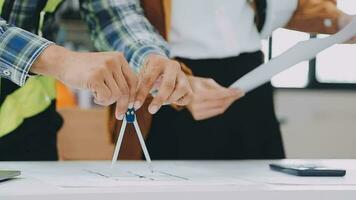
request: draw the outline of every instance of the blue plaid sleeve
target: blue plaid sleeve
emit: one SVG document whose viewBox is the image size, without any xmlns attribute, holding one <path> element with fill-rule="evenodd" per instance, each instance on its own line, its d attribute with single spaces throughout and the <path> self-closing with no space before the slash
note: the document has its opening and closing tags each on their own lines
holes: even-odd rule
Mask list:
<svg viewBox="0 0 356 200">
<path fill-rule="evenodd" d="M 97 49 L 103 51 L 122 51 L 132 67 L 133 67 L 137 73 L 142 66 L 147 56 L 152 53 L 168 56 L 169 52 L 168 45 L 165 41 L 155 30 L 146 18 L 140 5 L 140 0 L 109 0 L 105 1 L 99 0 L 81 0 L 82 15 L 88 24 L 90 29 L 92 38 Z"/>
<path fill-rule="evenodd" d="M 45 48 L 52 43 L 38 36 L 26 31 L 16 27 L 7 24 L 6 21 L 0 18 L 0 77 L 8 79 L 20 86 L 24 85 L 25 82 L 28 76 L 29 70 L 33 63 L 36 59 L 42 52 Z"/>
</svg>

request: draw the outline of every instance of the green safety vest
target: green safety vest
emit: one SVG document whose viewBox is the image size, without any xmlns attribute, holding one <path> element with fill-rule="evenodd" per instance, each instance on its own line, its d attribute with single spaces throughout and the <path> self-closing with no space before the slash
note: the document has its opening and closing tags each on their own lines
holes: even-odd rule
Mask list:
<svg viewBox="0 0 356 200">
<path fill-rule="evenodd" d="M 21 125 L 26 118 L 32 117 L 42 112 L 48 108 L 51 104 L 52 100 L 56 99 L 55 81 L 52 77 L 39 76 L 29 77 L 24 86 L 18 89 L 6 97 L 4 101 L 0 107 L 0 137 L 1 137 L 13 131 Z M 53 13 L 61 2 L 63 0 L 48 0 L 46 6 L 40 14 L 40 18 L 38 34 L 42 37 L 42 30 L 44 19 L 46 13 Z M 6 0 L 0 0 L 0 13 L 2 9 L 5 1 Z"/>
</svg>

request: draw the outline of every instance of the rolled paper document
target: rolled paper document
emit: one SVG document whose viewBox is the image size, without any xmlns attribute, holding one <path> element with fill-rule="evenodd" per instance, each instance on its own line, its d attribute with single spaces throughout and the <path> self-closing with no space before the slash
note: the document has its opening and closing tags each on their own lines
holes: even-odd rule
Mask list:
<svg viewBox="0 0 356 200">
<path fill-rule="evenodd" d="M 268 62 L 261 65 L 255 69 L 245 75 L 232 84 L 229 88 L 238 88 L 247 93 L 256 88 L 270 81 L 272 77 L 285 70 L 303 61 L 309 60 L 313 58 L 320 52 L 336 44 L 345 42 L 349 40 L 356 35 L 356 17 L 354 17 L 350 23 L 344 28 L 337 33 L 333 35 L 329 36 L 325 38 L 316 38 L 300 42 L 286 51 L 280 55 L 272 59 Z"/>
</svg>

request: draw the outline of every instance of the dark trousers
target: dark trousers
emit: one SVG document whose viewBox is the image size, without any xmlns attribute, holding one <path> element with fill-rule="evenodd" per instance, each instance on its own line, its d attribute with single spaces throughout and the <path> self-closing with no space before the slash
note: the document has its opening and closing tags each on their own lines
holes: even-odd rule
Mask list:
<svg viewBox="0 0 356 200">
<path fill-rule="evenodd" d="M 188 110 L 177 111 L 169 106 L 165 106 L 154 116 L 151 130 L 147 139 L 147 144 L 151 155 L 153 159 L 260 159 L 279 159 L 285 157 L 279 125 L 274 112 L 273 96 L 272 85 L 268 83 L 249 93 L 246 96 L 232 104 L 230 108 L 222 115 L 201 121 L 195 121 Z M 240 77 L 260 65 L 263 61 L 263 56 L 262 52 L 241 54 L 240 56 L 223 59 L 207 59 L 201 60 L 179 59 L 191 68 L 195 76 L 206 77 L 212 78 L 220 84 L 227 87 Z"/>
<path fill-rule="evenodd" d="M 10 133 L 0 138 L 0 161 L 35 161 L 44 160 L 42 161 L 58 160 L 57 143 L 57 133 L 62 124 L 62 119 L 55 109 L 55 101 L 53 101 L 50 107 L 43 112 L 33 117 L 24 120 L 24 122 L 17 129 Z"/>
</svg>

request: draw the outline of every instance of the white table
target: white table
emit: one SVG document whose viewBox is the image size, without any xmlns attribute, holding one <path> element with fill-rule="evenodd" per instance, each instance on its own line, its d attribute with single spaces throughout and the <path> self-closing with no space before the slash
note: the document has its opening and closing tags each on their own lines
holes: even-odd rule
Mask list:
<svg viewBox="0 0 356 200">
<path fill-rule="evenodd" d="M 68 199 L 84 200 L 98 199 L 102 200 L 107 199 L 124 200 L 137 199 L 171 200 L 202 199 L 206 200 L 213 199 L 233 199 L 284 200 L 317 199 L 328 200 L 332 199 L 343 200 L 356 200 L 356 160 L 314 160 L 308 162 L 319 163 L 332 167 L 345 168 L 348 174 L 343 178 L 300 178 L 272 171 L 268 167 L 269 163 L 278 161 L 197 161 L 174 161 L 168 162 L 154 161 L 154 167 L 158 169 L 162 166 L 183 167 L 197 174 L 199 178 L 188 181 L 165 182 L 158 184 L 133 183 L 128 185 L 105 187 L 64 187 L 42 180 L 42 174 L 47 177 L 65 174 L 63 179 L 75 182 L 79 179 L 79 171 L 92 168 L 106 168 L 110 165 L 108 161 L 86 162 L 0 162 L 0 169 L 16 169 L 22 171 L 22 175 L 16 179 L 0 183 L 0 200 L 12 199 L 45 200 Z M 118 167 L 128 167 L 143 166 L 144 162 L 121 162 Z"/>
</svg>

